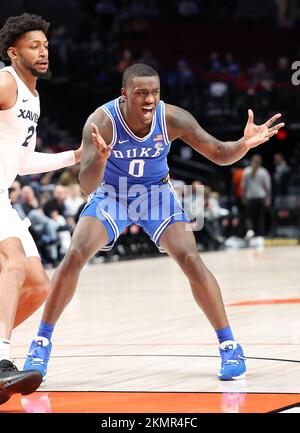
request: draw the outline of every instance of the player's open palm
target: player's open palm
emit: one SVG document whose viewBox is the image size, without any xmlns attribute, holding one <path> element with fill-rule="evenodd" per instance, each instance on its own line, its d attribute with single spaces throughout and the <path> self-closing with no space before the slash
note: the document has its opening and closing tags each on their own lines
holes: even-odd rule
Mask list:
<svg viewBox="0 0 300 433">
<path fill-rule="evenodd" d="M 274 125 L 274 122 L 281 117 L 280 113 L 274 115 L 262 125 L 256 125 L 254 122 L 254 117 L 253 112 L 250 108 L 248 111 L 248 121 L 246 126 L 244 130 L 244 134 L 245 144 L 248 149 L 255 147 L 269 140 L 273 136 L 278 133 L 279 129 L 284 126 L 284 122 Z"/>
<path fill-rule="evenodd" d="M 100 155 L 100 159 L 106 160 L 108 159 L 111 153 L 111 146 L 107 145 L 105 141 L 101 135 L 98 128 L 95 123 L 91 122 L 92 128 L 92 136 L 93 142 L 97 149 Z"/>
</svg>

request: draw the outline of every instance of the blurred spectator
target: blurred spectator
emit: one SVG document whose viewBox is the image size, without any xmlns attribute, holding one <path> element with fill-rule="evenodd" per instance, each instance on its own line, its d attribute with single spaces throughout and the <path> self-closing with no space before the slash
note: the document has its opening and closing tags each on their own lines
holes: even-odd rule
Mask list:
<svg viewBox="0 0 300 433">
<path fill-rule="evenodd" d="M 281 56 L 277 61 L 277 63 L 273 74 L 275 82 L 285 82 L 290 83 L 291 77 L 291 71 L 289 63 L 288 58 L 284 56 Z"/>
<path fill-rule="evenodd" d="M 222 235 L 222 226 L 221 222 L 222 218 L 229 215 L 229 211 L 226 209 L 221 207 L 219 201 L 218 197 L 218 193 L 212 191 L 211 187 L 205 185 L 204 190 L 204 224 L 203 231 L 206 236 L 208 249 L 218 249 L 222 246 L 224 242 L 224 238 Z"/>
<path fill-rule="evenodd" d="M 278 23 L 279 27 L 284 28 L 290 28 L 294 27 L 296 21 L 299 20 L 300 14 L 300 5 L 298 0 L 276 0 L 275 2 L 277 7 L 277 11 Z"/>
<path fill-rule="evenodd" d="M 67 198 L 67 191 L 66 187 L 61 185 L 57 185 L 54 189 L 53 198 L 46 202 L 44 206 L 44 211 L 47 216 L 51 218 L 53 218 L 54 214 L 58 214 L 66 218 L 68 217 L 65 202 Z"/>
<path fill-rule="evenodd" d="M 220 58 L 220 56 L 218 52 L 212 52 L 210 55 L 208 67 L 208 70 L 211 72 L 218 73 L 223 72 L 224 68 L 224 66 L 221 61 Z"/>
<path fill-rule="evenodd" d="M 22 188 L 21 193 L 21 200 L 22 206 L 27 216 L 31 212 L 29 211 L 36 209 L 40 209 L 39 201 L 38 200 L 36 196 L 32 187 L 28 185 Z"/>
<path fill-rule="evenodd" d="M 141 57 L 138 60 L 139 63 L 144 63 L 152 67 L 156 70 L 159 71 L 159 64 L 158 60 L 154 57 L 151 51 L 152 50 L 144 50 L 142 53 Z"/>
<path fill-rule="evenodd" d="M 247 159 L 242 159 L 236 163 L 232 168 L 231 173 L 232 173 L 231 178 L 231 184 L 233 196 L 234 197 L 233 202 L 240 210 L 242 206 L 243 208 L 242 201 L 242 183 L 243 175 L 245 168 L 249 163 Z"/>
<path fill-rule="evenodd" d="M 66 214 L 73 217 L 75 220 L 75 217 L 79 209 L 84 202 L 84 200 L 81 194 L 80 185 L 77 183 L 72 183 L 67 187 L 68 189 L 68 196 L 65 201 L 66 210 Z"/>
<path fill-rule="evenodd" d="M 80 164 L 76 164 L 65 169 L 64 170 L 60 176 L 57 183 L 63 186 L 68 186 L 74 184 L 79 184 L 79 180 L 78 175 L 79 177 Z"/>
<path fill-rule="evenodd" d="M 183 17 L 188 17 L 198 15 L 199 12 L 199 8 L 197 2 L 194 0 L 179 0 L 177 8 L 178 12 L 179 15 Z"/>
<path fill-rule="evenodd" d="M 222 226 L 221 222 L 223 217 L 228 216 L 229 211 L 220 206 L 217 193 L 213 192 L 210 186 L 204 186 L 201 181 L 193 181 L 192 186 L 192 193 L 190 197 L 184 197 L 184 207 L 191 221 L 197 243 L 201 247 L 207 250 L 218 249 L 223 245 L 224 241 L 222 234 Z"/>
<path fill-rule="evenodd" d="M 214 81 L 209 84 L 207 99 L 207 103 L 206 107 L 208 116 L 223 116 L 229 114 L 230 110 L 229 97 L 229 89 L 228 84 L 222 81 Z"/>
<path fill-rule="evenodd" d="M 185 107 L 187 97 L 192 91 L 194 84 L 194 74 L 190 66 L 185 59 L 180 59 L 177 63 L 177 93 L 178 97 L 182 102 L 182 106 Z"/>
<path fill-rule="evenodd" d="M 31 186 L 24 186 L 21 191 L 21 204 L 25 213 L 31 222 L 31 226 L 29 229 L 36 243 L 42 258 L 54 266 L 57 264 L 58 258 L 58 236 L 57 232 L 58 226 L 52 219 L 45 215 Z"/>
<path fill-rule="evenodd" d="M 250 83 L 254 88 L 259 89 L 257 90 L 262 89 L 268 91 L 272 89 L 274 82 L 271 71 L 268 68 L 265 62 L 258 62 L 251 68 L 250 69 Z"/>
<path fill-rule="evenodd" d="M 118 11 L 118 9 L 114 1 L 112 0 L 101 0 L 97 2 L 95 6 L 95 11 L 96 13 L 105 17 L 110 17 L 116 15 Z"/>
<path fill-rule="evenodd" d="M 53 191 L 56 183 L 55 177 L 56 179 L 58 172 L 56 171 L 51 171 L 53 172 L 49 172 L 42 175 L 40 181 L 40 190 L 41 192 L 48 191 Z"/>
<path fill-rule="evenodd" d="M 249 166 L 245 168 L 242 179 L 242 192 L 245 204 L 246 214 L 246 225 L 248 230 L 253 230 L 256 236 L 265 236 L 266 232 L 265 221 L 266 209 L 271 205 L 271 177 L 266 168 L 262 167 L 262 157 L 257 154 L 252 156 Z"/>
<path fill-rule="evenodd" d="M 251 21 L 255 22 L 263 20 L 275 20 L 277 12 L 276 7 L 274 0 L 263 0 L 265 1 L 257 0 L 237 0 L 238 10 L 238 14 L 241 19 L 247 21 Z"/>
<path fill-rule="evenodd" d="M 179 85 L 184 88 L 189 84 L 193 82 L 194 75 L 192 70 L 191 68 L 185 59 L 181 59 L 177 61 L 177 66 L 179 78 Z"/>
<path fill-rule="evenodd" d="M 239 64 L 235 61 L 233 56 L 231 53 L 227 53 L 225 57 L 224 67 L 224 71 L 228 73 L 231 77 L 235 77 L 240 75 L 241 71 Z"/>
<path fill-rule="evenodd" d="M 245 234 L 245 206 L 243 198 L 242 184 L 245 167 L 249 165 L 249 159 L 243 158 L 234 164 L 231 170 L 231 183 L 230 187 L 231 199 L 231 209 L 228 227 L 227 228 L 227 236 L 236 236 L 243 237 Z"/>
<path fill-rule="evenodd" d="M 204 185 L 200 180 L 196 180 L 192 182 L 191 189 L 189 187 L 188 191 L 189 195 L 184 195 L 184 187 L 185 183 L 182 181 L 178 181 L 172 180 L 172 184 L 176 193 L 178 197 L 184 197 L 184 208 L 193 225 L 193 229 L 198 230 L 200 225 L 203 223 L 204 215 Z"/>
<path fill-rule="evenodd" d="M 69 49 L 67 37 L 66 33 L 67 31 L 65 26 L 60 26 L 52 29 L 50 38 L 51 56 L 51 67 L 55 72 L 53 79 L 55 83 L 68 81 L 69 77 Z"/>
<path fill-rule="evenodd" d="M 275 170 L 272 177 L 273 181 L 273 198 L 275 199 L 276 196 L 285 196 L 288 192 L 288 188 L 290 173 L 290 168 L 286 161 L 284 157 L 281 153 L 276 153 L 273 157 L 273 161 L 275 166 Z"/>
<path fill-rule="evenodd" d="M 287 57 L 283 56 L 278 59 L 274 72 L 274 76 L 275 82 L 277 104 L 281 109 L 281 110 L 288 114 L 291 111 L 297 110 L 294 104 L 292 108 L 290 102 L 293 97 L 293 90 L 291 84 L 291 68 Z"/>
<path fill-rule="evenodd" d="M 120 74 L 124 74 L 123 73 L 125 70 L 126 69 L 134 63 L 133 55 L 132 54 L 131 50 L 127 49 L 126 48 L 123 52 L 123 56 L 122 57 L 119 61 L 117 65 L 117 69 Z"/>
<path fill-rule="evenodd" d="M 19 182 L 18 181 L 14 181 L 12 185 L 9 189 L 9 196 L 11 203 L 12 207 L 16 210 L 21 219 L 23 220 L 25 219 L 27 215 L 23 208 L 23 207 L 20 201 L 21 191 L 21 186 Z"/>
<path fill-rule="evenodd" d="M 65 254 L 69 247 L 71 242 L 71 233 L 75 225 L 73 216 L 68 214 L 68 209 L 66 204 L 66 200 L 68 196 L 66 187 L 61 185 L 57 185 L 54 190 L 53 198 L 46 202 L 44 206 L 44 210 L 46 215 L 53 220 L 57 225 L 58 229 L 58 235 L 60 242 L 60 246 L 59 251 L 61 258 Z"/>
</svg>

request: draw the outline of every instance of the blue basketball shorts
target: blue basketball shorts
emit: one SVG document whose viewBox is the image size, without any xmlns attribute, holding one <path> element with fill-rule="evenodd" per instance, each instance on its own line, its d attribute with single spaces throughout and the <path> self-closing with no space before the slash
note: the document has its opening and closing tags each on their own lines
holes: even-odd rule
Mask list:
<svg viewBox="0 0 300 433">
<path fill-rule="evenodd" d="M 133 185 L 126 190 L 122 192 L 109 185 L 105 184 L 99 187 L 89 198 L 87 203 L 81 213 L 80 217 L 90 216 L 95 217 L 103 223 L 109 236 L 109 243 L 101 249 L 105 251 L 110 250 L 124 229 L 132 224 L 136 224 L 142 227 L 162 253 L 164 251 L 160 248 L 159 241 L 161 236 L 165 229 L 171 224 L 177 222 L 184 222 L 189 223 L 190 221 L 183 209 L 170 182 L 169 182 L 148 186 L 137 184 Z"/>
</svg>

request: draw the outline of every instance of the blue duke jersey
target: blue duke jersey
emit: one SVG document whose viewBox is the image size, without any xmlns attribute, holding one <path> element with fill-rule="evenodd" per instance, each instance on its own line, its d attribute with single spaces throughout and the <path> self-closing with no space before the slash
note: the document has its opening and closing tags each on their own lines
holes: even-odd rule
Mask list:
<svg viewBox="0 0 300 433">
<path fill-rule="evenodd" d="M 109 117 L 113 126 L 113 137 L 111 143 L 112 151 L 107 163 L 103 181 L 107 184 L 117 187 L 119 183 L 119 177 L 126 177 L 128 186 L 139 183 L 146 185 L 156 184 L 167 175 L 168 171 L 167 158 L 170 148 L 170 143 L 167 133 L 165 117 L 165 105 L 163 101 L 160 101 L 153 116 L 151 128 L 148 134 L 142 138 L 137 136 L 133 133 L 125 122 L 121 112 L 119 104 L 123 97 L 120 97 L 107 103 L 100 107 Z"/>
<path fill-rule="evenodd" d="M 154 115 L 149 133 L 143 138 L 136 136 L 129 128 L 125 122 L 120 110 L 120 97 L 99 107 L 109 116 L 113 126 L 112 150 L 106 166 L 103 182 L 91 196 L 80 216 L 90 216 L 98 218 L 105 225 L 109 238 L 109 243 L 102 249 L 107 250 L 111 249 L 118 237 L 126 227 L 134 223 L 141 226 L 161 251 L 160 238 L 165 229 L 174 222 L 190 222 L 176 196 L 168 177 L 167 155 L 170 149 L 170 143 L 167 133 L 165 115 L 165 105 L 163 101 L 159 102 Z M 125 186 L 122 177 L 126 180 Z"/>
</svg>

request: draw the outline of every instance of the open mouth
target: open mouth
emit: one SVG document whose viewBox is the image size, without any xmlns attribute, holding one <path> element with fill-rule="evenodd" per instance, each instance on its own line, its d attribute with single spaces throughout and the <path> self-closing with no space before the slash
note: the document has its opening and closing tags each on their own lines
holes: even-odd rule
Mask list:
<svg viewBox="0 0 300 433">
<path fill-rule="evenodd" d="M 143 115 L 146 119 L 151 119 L 153 115 L 154 110 L 154 106 L 150 106 L 152 107 L 142 107 L 142 111 Z"/>
<path fill-rule="evenodd" d="M 48 62 L 46 61 L 42 62 L 38 62 L 35 64 L 39 67 L 45 68 L 48 67 Z"/>
</svg>

